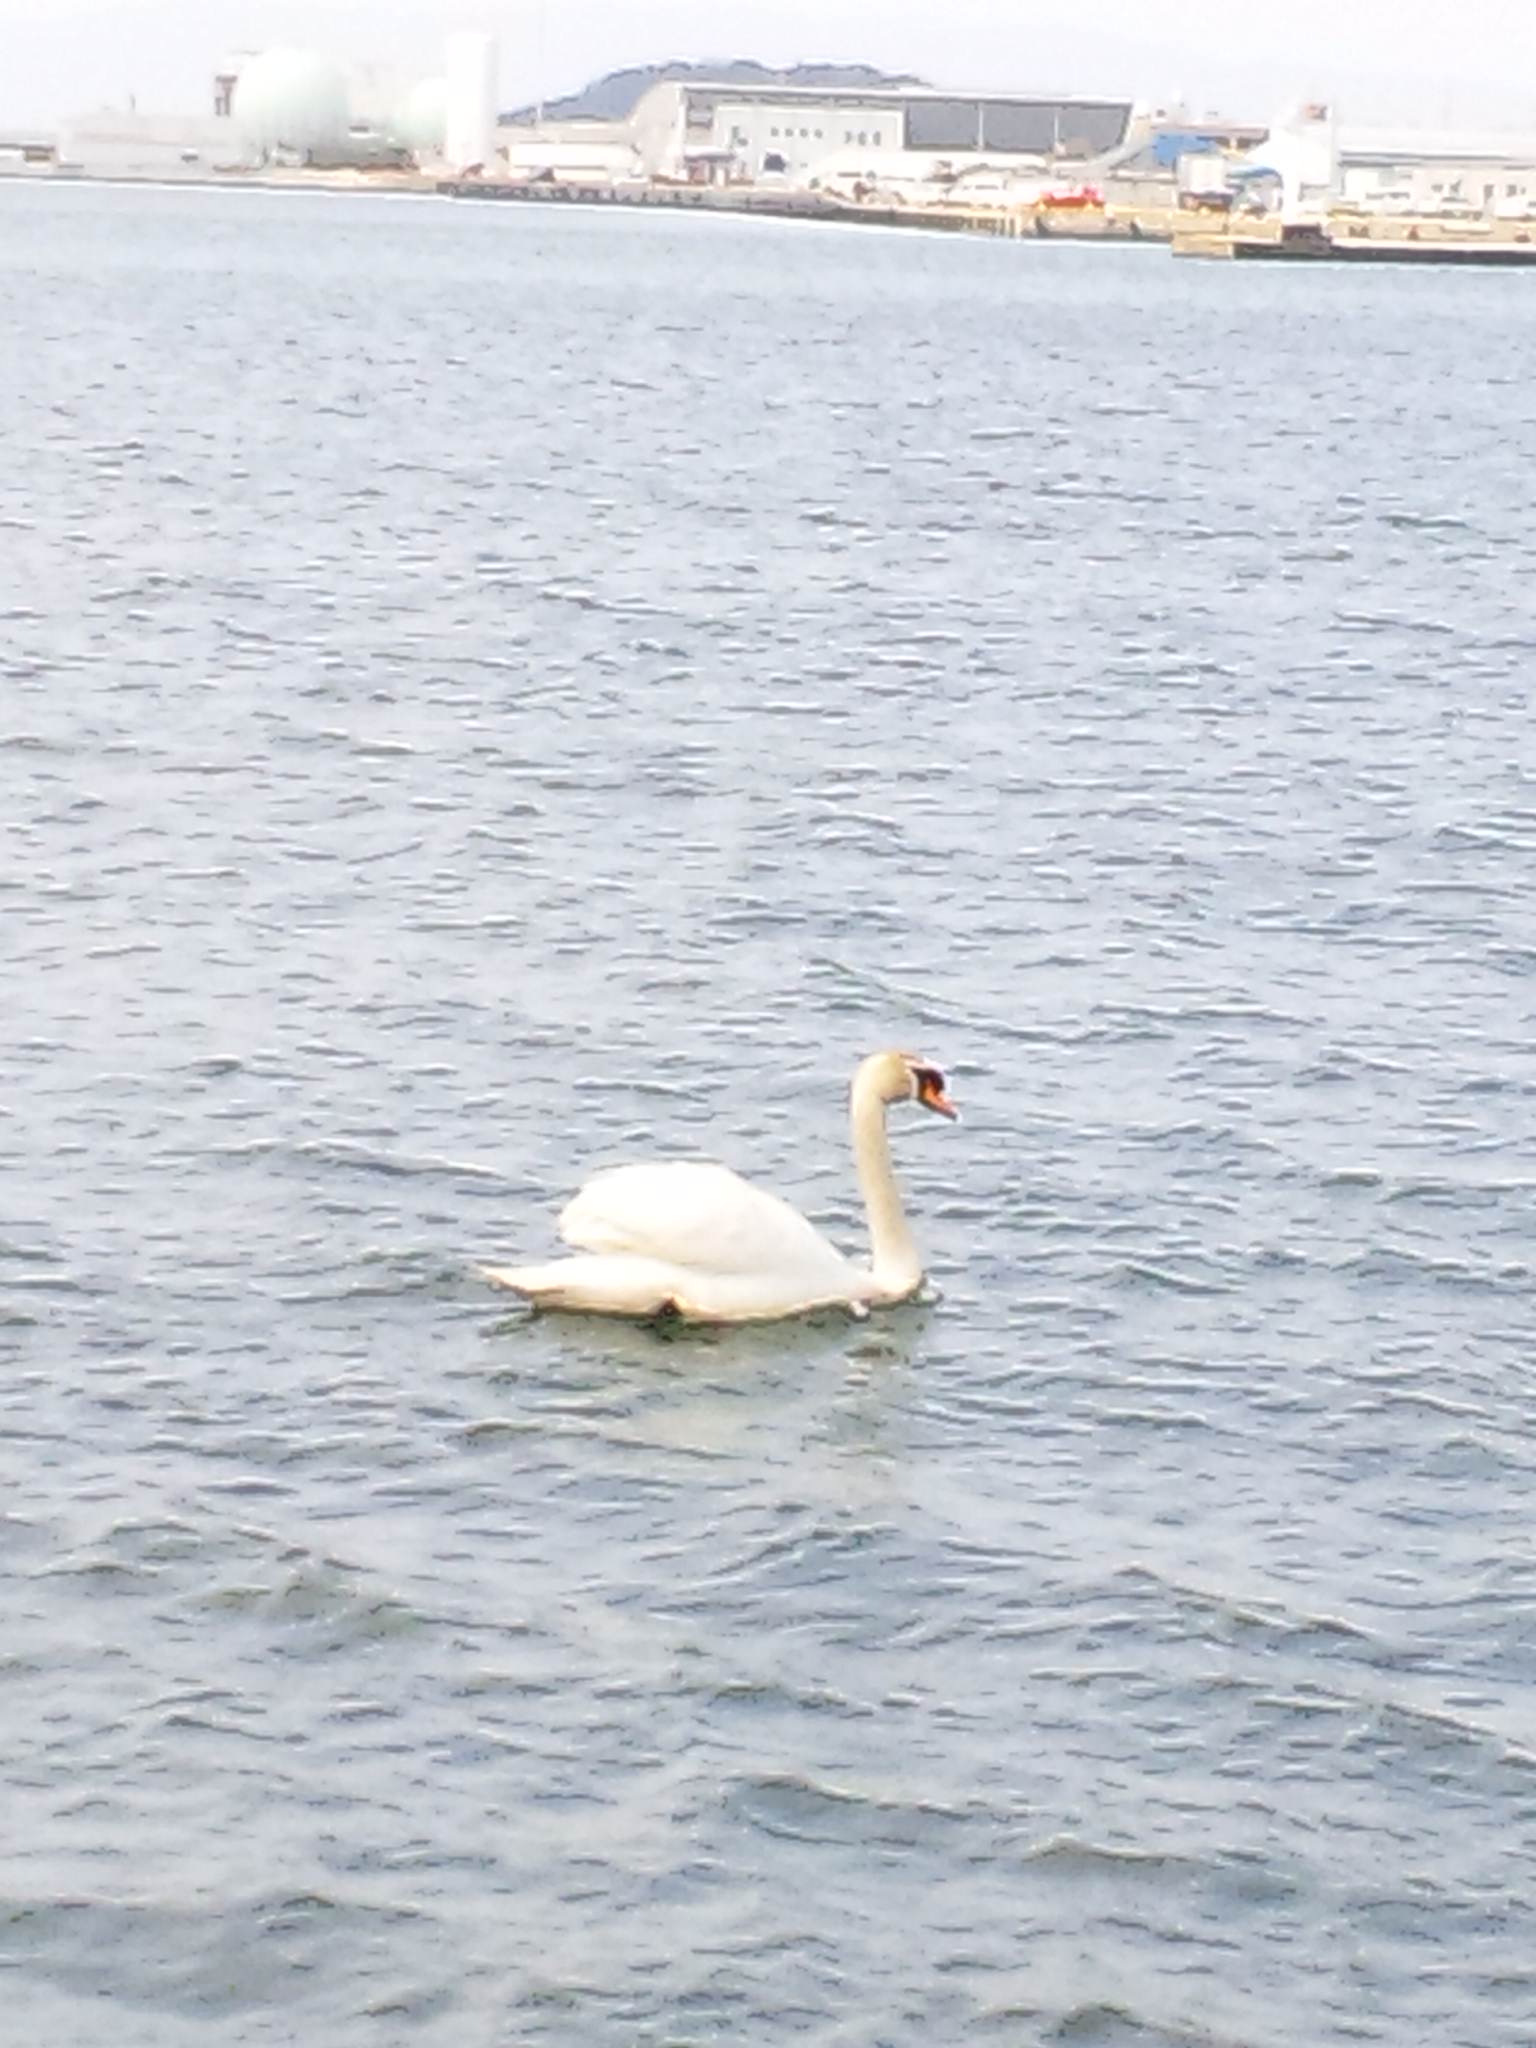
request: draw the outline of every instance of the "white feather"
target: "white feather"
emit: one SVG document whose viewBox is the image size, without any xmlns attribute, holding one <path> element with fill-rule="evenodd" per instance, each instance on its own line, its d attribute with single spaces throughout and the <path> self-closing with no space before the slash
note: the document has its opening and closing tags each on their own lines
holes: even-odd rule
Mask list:
<svg viewBox="0 0 1536 2048">
<path fill-rule="evenodd" d="M 830 1242 L 783 1199 L 754 1187 L 727 1167 L 704 1162 L 637 1163 L 597 1173 L 572 1200 L 558 1219 L 563 1241 L 583 1251 L 663 1261 L 701 1275 L 740 1275 L 753 1272 L 793 1272 L 808 1280 L 820 1273 L 831 1287 L 850 1280 L 849 1264 Z"/>
</svg>

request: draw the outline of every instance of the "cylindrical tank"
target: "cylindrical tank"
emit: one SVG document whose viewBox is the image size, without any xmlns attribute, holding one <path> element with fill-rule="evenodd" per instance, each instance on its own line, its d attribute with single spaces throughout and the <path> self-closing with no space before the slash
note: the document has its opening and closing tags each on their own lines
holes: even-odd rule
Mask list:
<svg viewBox="0 0 1536 2048">
<path fill-rule="evenodd" d="M 490 164 L 495 152 L 499 55 L 498 46 L 492 38 L 476 34 L 459 34 L 448 38 L 446 49 L 447 104 L 444 155 L 449 168 L 459 171 Z"/>
<path fill-rule="evenodd" d="M 282 149 L 306 154 L 341 147 L 347 139 L 349 124 L 348 88 L 341 68 L 314 52 L 281 48 L 263 52 L 242 69 L 234 91 L 231 112 L 246 149 L 263 154 Z"/>
<path fill-rule="evenodd" d="M 390 138 L 419 156 L 434 156 L 442 153 L 446 136 L 447 80 L 442 77 L 423 79 L 410 92 L 394 113 L 390 125 Z"/>
</svg>

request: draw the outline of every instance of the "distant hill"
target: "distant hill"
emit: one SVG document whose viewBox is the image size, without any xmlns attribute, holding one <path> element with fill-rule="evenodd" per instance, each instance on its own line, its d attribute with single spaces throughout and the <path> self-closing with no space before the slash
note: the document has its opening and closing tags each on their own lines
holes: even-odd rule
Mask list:
<svg viewBox="0 0 1536 2048">
<path fill-rule="evenodd" d="M 921 86 L 926 82 L 911 75 L 892 75 L 865 64 L 804 64 L 777 70 L 748 59 L 717 62 L 675 62 L 615 70 L 574 94 L 544 102 L 544 117 L 551 120 L 621 120 L 627 118 L 644 94 L 658 82 L 689 80 L 712 84 L 783 85 L 854 90 Z M 500 116 L 503 125 L 533 123 L 538 110 L 530 104 Z"/>
</svg>

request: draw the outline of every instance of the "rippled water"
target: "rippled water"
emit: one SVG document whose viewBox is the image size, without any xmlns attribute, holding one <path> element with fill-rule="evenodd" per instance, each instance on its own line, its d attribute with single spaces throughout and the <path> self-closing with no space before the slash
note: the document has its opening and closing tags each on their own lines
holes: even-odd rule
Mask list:
<svg viewBox="0 0 1536 2048">
<path fill-rule="evenodd" d="M 1532 286 L 1520 275 L 1251 273 L 1120 252 L 414 203 L 0 188 L 0 946 L 0 1332 L 6 1838 L 0 1941 L 10 2022 L 34 2041 L 159 2048 L 231 2042 L 1081 2044 L 1105 2048 L 1528 2043 L 1536 2032 L 1536 1381 L 1532 1364 L 1536 1061 Z M 842 1098 L 856 1056 L 891 1041 L 947 1064 L 968 1121 L 901 1120 L 896 1146 L 941 1300 L 875 1321 L 696 1336 L 521 1317 L 473 1277 L 476 1258 L 546 1253 L 556 1206 L 590 1165 L 640 1153 L 718 1153 L 858 1242 Z"/>
</svg>

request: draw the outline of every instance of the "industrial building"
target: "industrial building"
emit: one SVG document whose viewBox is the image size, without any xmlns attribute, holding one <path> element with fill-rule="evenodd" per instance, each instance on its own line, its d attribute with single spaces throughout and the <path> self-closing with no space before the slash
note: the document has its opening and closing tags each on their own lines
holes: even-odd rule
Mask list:
<svg viewBox="0 0 1536 2048">
<path fill-rule="evenodd" d="M 1243 159 L 1226 163 L 1227 189 L 1296 223 L 1323 219 L 1337 210 L 1364 215 L 1494 221 L 1536 215 L 1536 136 L 1357 128 L 1339 121 L 1331 106 L 1311 103 L 1280 117 Z"/>
<path fill-rule="evenodd" d="M 571 121 L 503 129 L 505 154 L 514 171 L 583 158 L 618 175 L 649 179 L 727 183 L 775 180 L 805 186 L 860 175 L 883 180 L 930 177 L 938 163 L 949 159 L 1033 167 L 1070 162 L 1088 164 L 1111 155 L 1124 144 L 1134 116 L 1131 101 L 938 92 L 930 89 L 722 84 L 663 80 L 645 93 L 625 120 Z"/>
<path fill-rule="evenodd" d="M 1344 128 L 1336 133 L 1334 191 L 1337 202 L 1364 210 L 1408 215 L 1475 214 L 1490 218 L 1524 217 L 1536 210 L 1536 136 Z"/>
</svg>

